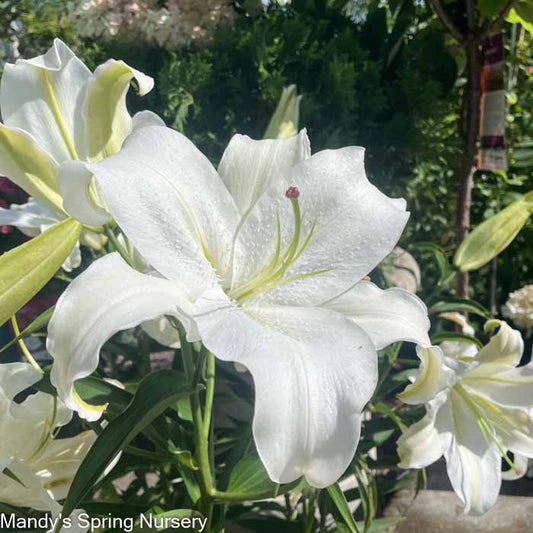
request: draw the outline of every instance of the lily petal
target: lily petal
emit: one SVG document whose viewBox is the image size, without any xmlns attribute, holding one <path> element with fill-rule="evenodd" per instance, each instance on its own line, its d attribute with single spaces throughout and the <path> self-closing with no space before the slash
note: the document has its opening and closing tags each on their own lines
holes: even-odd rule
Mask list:
<svg viewBox="0 0 533 533">
<path fill-rule="evenodd" d="M 11 400 L 19 393 L 30 387 L 34 384 L 41 380 L 43 375 L 29 364 L 16 362 L 17 363 L 8 363 L 0 364 L 0 394 L 6 398 Z"/>
<path fill-rule="evenodd" d="M 126 103 L 126 96 L 132 79 L 136 78 L 139 88 L 139 93 L 142 97 L 153 88 L 154 83 L 153 79 L 134 69 L 122 61 L 110 60 L 97 67 L 87 86 L 86 100 L 84 106 L 84 115 L 86 119 L 86 153 L 89 160 L 100 160 L 119 151 L 124 140 L 131 131 L 132 127 L 132 120 L 127 110 Z"/>
<path fill-rule="evenodd" d="M 97 368 L 100 348 L 108 338 L 118 331 L 132 327 L 163 314 L 174 316 L 182 321 L 192 340 L 199 340 L 194 334 L 186 309 L 191 305 L 183 296 L 176 284 L 167 280 L 141 274 L 128 267 L 118 254 L 112 253 L 95 262 L 67 288 L 58 301 L 48 328 L 47 349 L 54 359 L 50 382 L 57 388 L 59 396 L 69 408 L 76 411 L 84 418 L 93 421 L 99 418 L 105 406 L 91 406 L 81 400 L 74 390 L 75 381 L 89 375 Z"/>
<path fill-rule="evenodd" d="M 338 297 L 326 303 L 325 307 L 341 313 L 350 318 L 358 325 L 365 330 L 372 339 L 378 350 L 398 341 L 408 341 L 424 346 L 431 346 L 428 334 L 430 323 L 427 313 L 427 307 L 419 298 L 409 291 L 398 288 L 383 290 L 372 283 L 364 281 L 360 281 L 350 290 Z"/>
<path fill-rule="evenodd" d="M 224 279 L 230 264 L 233 236 L 239 220 L 237 209 L 222 181 L 211 164 L 186 137 L 169 128 L 152 126 L 136 130 L 129 136 L 120 152 L 96 164 L 87 167 L 96 177 L 108 206 L 115 219 L 134 246 L 158 272 L 167 278 L 177 280 L 192 298 L 216 281 L 215 270 L 220 278 Z"/>
<path fill-rule="evenodd" d="M 373 393 L 377 380 L 377 357 L 372 341 L 363 330 L 341 315 L 325 309 L 268 306 L 239 308 L 216 286 L 208 291 L 195 303 L 195 319 L 204 345 L 220 359 L 237 362 L 247 367 L 253 376 L 256 392 L 253 431 L 258 452 L 272 480 L 279 483 L 290 482 L 302 476 L 314 487 L 323 488 L 335 482 L 343 473 L 353 458 L 360 435 L 360 414 Z"/>
<path fill-rule="evenodd" d="M 43 484 L 44 488 L 50 492 L 56 501 L 63 500 L 67 495 L 73 479 L 82 461 L 97 437 L 93 431 L 85 431 L 75 436 L 69 438 L 55 439 L 48 443 L 43 453 L 36 460 L 32 462 L 32 468 L 41 479 Z"/>
<path fill-rule="evenodd" d="M 13 459 L 7 466 L 10 470 L 22 483 L 22 484 L 4 474 L 0 474 L 0 501 L 12 505 L 19 507 L 29 507 L 36 510 L 45 511 L 50 511 L 53 513 L 57 513 L 61 510 L 61 506 L 55 501 L 47 490 L 43 486 L 40 479 L 25 462 L 19 459 Z"/>
<path fill-rule="evenodd" d="M 485 325 L 485 330 L 489 331 L 499 326 L 499 330 L 491 339 L 489 343 L 479 350 L 475 359 L 481 363 L 495 363 L 515 367 L 520 361 L 524 347 L 523 339 L 519 331 L 511 328 L 506 322 L 497 320 L 490 320 Z"/>
<path fill-rule="evenodd" d="M 364 150 L 356 146 L 341 149 L 322 151 L 296 165 L 261 196 L 243 224 L 235 242 L 233 287 L 253 278 L 269 264 L 276 248 L 278 217 L 280 222 L 282 251 L 286 249 L 294 234 L 295 222 L 291 202 L 284 196 L 288 186 L 299 188 L 299 202 L 303 218 L 301 225 L 302 245 L 314 226 L 311 237 L 302 253 L 285 274 L 285 279 L 293 279 L 267 291 L 263 297 L 270 303 L 292 305 L 321 305 L 348 290 L 371 270 L 389 253 L 398 240 L 408 219 L 404 201 L 389 199 L 367 180 L 364 169 Z"/>
<path fill-rule="evenodd" d="M 133 116 L 132 123 L 132 131 L 143 127 L 152 126 L 165 126 L 165 122 L 155 113 L 151 111 L 147 110 L 142 111 L 138 112 Z"/>
<path fill-rule="evenodd" d="M 477 420 L 473 413 L 458 394 L 453 389 L 449 395 L 449 401 L 442 405 L 436 417 L 436 425 L 447 466 L 448 475 L 454 490 L 464 504 L 460 510 L 465 514 L 480 515 L 488 511 L 496 502 L 501 484 L 501 455 L 495 443 L 487 440 L 481 431 Z"/>
<path fill-rule="evenodd" d="M 38 199 L 54 211 L 62 212 L 62 200 L 59 193 L 56 179 L 57 163 L 44 151 L 37 145 L 35 139 L 27 133 L 21 130 L 7 127 L 0 123 L 0 174 L 7 176 L 30 195 Z"/>
<path fill-rule="evenodd" d="M 180 347 L 179 332 L 174 328 L 166 317 L 162 316 L 152 320 L 142 322 L 141 327 L 145 333 L 162 345 L 175 349 Z"/>
<path fill-rule="evenodd" d="M 474 358 L 478 351 L 478 348 L 474 341 L 462 341 L 444 341 L 438 345 L 445 355 L 447 357 L 459 360 L 460 359 L 470 359 Z"/>
<path fill-rule="evenodd" d="M 417 354 L 421 361 L 420 371 L 414 383 L 408 385 L 402 393 L 397 395 L 404 403 L 411 404 L 415 404 L 426 403 L 435 398 L 438 393 L 450 386 L 454 377 L 454 372 L 444 364 L 444 355 L 439 347 L 435 346 L 428 348 L 417 346 Z"/>
<path fill-rule="evenodd" d="M 398 454 L 400 458 L 399 466 L 406 469 L 411 468 L 425 468 L 439 459 L 442 455 L 438 433 L 434 425 L 435 415 L 428 413 L 420 420 L 406 429 L 398 440 L 397 445 Z"/>
<path fill-rule="evenodd" d="M 1 112 L 6 125 L 13 128 L 19 128 L 31 134 L 39 145 L 59 163 L 69 159 L 83 158 L 83 136 L 82 103 L 85 86 L 91 75 L 89 70 L 61 40 L 55 39 L 53 45 L 44 55 L 28 60 L 17 60 L 16 64 L 6 64 L 1 82 L 0 92 Z"/>
<path fill-rule="evenodd" d="M 59 189 L 63 198 L 63 206 L 66 212 L 81 222 L 89 225 L 98 226 L 105 224 L 110 219 L 110 215 L 106 209 L 96 201 L 100 200 L 95 192 L 92 173 L 88 168 L 86 163 L 79 161 L 68 161 L 59 168 L 57 179 Z"/>
<path fill-rule="evenodd" d="M 50 226 L 56 223 L 62 219 L 56 212 L 52 211 L 47 207 L 31 197 L 26 204 L 12 204 L 9 209 L 0 208 L 0 224 L 12 225 L 16 227 L 27 236 L 33 237 L 41 233 L 41 228 Z"/>
<path fill-rule="evenodd" d="M 26 460 L 33 456 L 40 446 L 43 440 L 55 424 L 52 420 L 54 408 L 52 396 L 44 393 L 38 393 L 28 397 L 24 402 L 18 404 L 5 398 L 0 398 L 0 429 L 2 436 L 0 443 L 0 457 L 19 457 Z M 60 422 L 63 422 L 69 418 L 71 413 L 59 412 Z"/>
<path fill-rule="evenodd" d="M 276 139 L 254 140 L 244 135 L 234 135 L 227 147 L 219 164 L 218 172 L 236 203 L 242 218 L 244 219 L 265 191 L 275 182 L 283 182 L 291 168 L 300 161 L 310 157 L 310 144 L 305 130 L 301 130 L 299 134 L 286 139 Z"/>
<path fill-rule="evenodd" d="M 504 408 L 497 409 L 492 408 L 490 414 L 491 418 L 497 423 L 495 425 L 498 438 L 504 448 L 511 451 L 516 455 L 517 454 L 533 458 L 533 421 L 531 417 L 531 413 L 520 409 Z"/>
<path fill-rule="evenodd" d="M 533 407 L 533 363 L 516 368 L 510 368 L 506 365 L 501 365 L 497 363 L 481 364 L 463 376 L 463 385 L 473 392 L 480 395 L 493 402 L 502 406 L 511 407 Z"/>
</svg>

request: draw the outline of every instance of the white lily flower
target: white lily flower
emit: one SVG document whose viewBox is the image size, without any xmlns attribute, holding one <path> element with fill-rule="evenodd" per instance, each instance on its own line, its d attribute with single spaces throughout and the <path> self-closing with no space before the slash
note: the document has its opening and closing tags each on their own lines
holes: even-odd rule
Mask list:
<svg viewBox="0 0 533 533">
<path fill-rule="evenodd" d="M 28 397 L 21 403 L 15 403 L 12 398 L 41 379 L 43 375 L 26 363 L 0 364 L 0 429 L 2 436 L 0 443 L 0 502 L 21 507 L 29 507 L 41 511 L 50 511 L 54 516 L 61 511 L 61 505 L 57 502 L 65 498 L 73 478 L 83 458 L 97 437 L 93 432 L 88 431 L 71 438 L 61 439 L 54 439 L 53 435 L 56 429 L 70 422 L 72 412 L 58 399 L 56 404 L 51 395 L 39 392 Z"/>
<path fill-rule="evenodd" d="M 145 95 L 153 86 L 153 80 L 120 61 L 110 60 L 99 66 L 93 74 L 60 39 L 55 39 L 53 45 L 44 55 L 29 59 L 20 59 L 14 64 L 5 64 L 0 86 L 0 106 L 4 123 L 0 125 L 0 174 L 8 177 L 34 198 L 24 206 L 14 206 L 10 209 L 0 208 L 0 224 L 10 224 L 33 236 L 67 216 L 62 198 L 68 194 L 71 177 L 67 174 L 63 178 L 62 190 L 58 187 L 57 176 L 59 166 L 70 160 L 97 161 L 118 151 L 127 135 L 135 128 L 149 125 L 163 125 L 161 119 L 151 112 L 142 112 L 131 118 L 126 107 L 126 94 L 133 77 L 137 80 L 140 95 Z M 80 265 L 79 249 L 67 261 L 65 270 Z M 97 226 L 107 221 L 110 215 L 101 207 L 96 207 L 100 215 Z M 86 231 L 82 243 L 98 245 L 94 235 Z"/>
<path fill-rule="evenodd" d="M 447 465 L 447 470 L 453 489 L 462 501 L 462 513 L 477 515 L 487 512 L 496 502 L 502 480 L 502 457 L 516 474 L 504 474 L 507 479 L 517 478 L 526 472 L 519 467 L 524 463 L 523 457 L 533 458 L 533 363 L 518 367 L 523 351 L 523 341 L 519 332 L 511 328 L 504 322 L 493 320 L 486 323 L 485 329 L 489 331 L 499 326 L 499 330 L 485 347 L 477 351 L 474 344 L 462 342 L 443 345 L 419 350 L 423 365 L 417 380 L 399 396 L 403 401 L 410 404 L 425 403 L 427 413 L 424 418 L 407 429 L 398 441 L 398 451 L 403 468 L 420 468 L 430 465 L 444 455 Z M 506 455 L 510 450 L 516 457 L 514 465 Z"/>
<path fill-rule="evenodd" d="M 248 368 L 254 379 L 256 395 L 253 429 L 257 448 L 271 478 L 283 484 L 304 476 L 314 487 L 325 487 L 340 477 L 353 457 L 359 438 L 361 412 L 374 391 L 377 379 L 377 349 L 402 339 L 429 345 L 427 309 L 417 297 L 400 289 L 381 290 L 361 279 L 393 249 L 408 219 L 404 200 L 391 200 L 368 182 L 364 172 L 363 149 L 355 147 L 324 151 L 311 156 L 306 132 L 288 139 L 255 141 L 243 135 L 233 136 L 217 171 L 189 140 L 172 129 L 149 127 L 131 133 L 120 152 L 96 164 L 76 166 L 81 177 L 95 175 L 111 213 L 132 244 L 157 272 L 159 277 L 135 272 L 115 253 L 98 260 L 71 284 L 59 300 L 49 326 L 48 349 L 55 359 L 51 378 L 64 402 L 89 420 L 99 418 L 102 408 L 81 403 L 75 392 L 74 381 L 95 371 L 101 346 L 115 332 L 161 315 L 171 315 L 183 321 L 189 341 L 200 341 L 221 360 L 237 362 Z M 81 210 L 91 203 L 86 198 Z"/>
</svg>

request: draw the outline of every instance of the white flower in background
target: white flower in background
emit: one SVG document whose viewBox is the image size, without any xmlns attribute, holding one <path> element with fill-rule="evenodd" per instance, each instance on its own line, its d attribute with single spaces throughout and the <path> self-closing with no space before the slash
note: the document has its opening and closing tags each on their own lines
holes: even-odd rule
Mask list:
<svg viewBox="0 0 533 533">
<path fill-rule="evenodd" d="M 533 327 L 533 285 L 526 285 L 520 289 L 509 294 L 508 299 L 502 309 L 502 314 L 513 321 L 516 326 L 525 329 Z"/>
<path fill-rule="evenodd" d="M 0 89 L 0 106 L 4 123 L 0 125 L 0 174 L 8 177 L 33 197 L 26 204 L 8 209 L 0 208 L 0 223 L 18 226 L 26 235 L 33 236 L 66 217 L 71 186 L 76 177 L 67 173 L 59 189 L 57 177 L 59 166 L 69 160 L 97 161 L 119 150 L 125 138 L 133 128 L 151 124 L 162 124 L 161 120 L 150 112 L 139 113 L 132 119 L 127 111 L 125 99 L 132 77 L 137 79 L 140 94 L 144 94 L 152 88 L 153 80 L 120 61 L 110 60 L 99 66 L 93 74 L 62 41 L 56 39 L 53 45 L 44 55 L 31 59 L 20 59 L 14 64 L 5 64 Z M 81 242 L 97 248 L 102 245 L 99 236 L 85 230 Z M 63 267 L 68 270 L 80 264 L 80 252 L 77 246 Z M 100 207 L 99 225 L 105 222 L 110 216 Z M 93 197 L 99 193 L 94 189 Z"/>
<path fill-rule="evenodd" d="M 475 337 L 475 330 L 469 323 L 464 315 L 458 312 L 453 311 L 449 312 L 444 312 L 439 314 L 439 317 L 444 318 L 451 321 L 460 326 L 463 334 L 468 336 Z M 455 341 L 445 341 L 448 342 L 457 342 Z"/>
<path fill-rule="evenodd" d="M 81 403 L 74 393 L 74 381 L 95 371 L 101 346 L 115 332 L 162 315 L 173 315 L 183 322 L 190 341 L 201 340 L 218 358 L 243 364 L 253 375 L 256 393 L 253 431 L 259 453 L 273 481 L 288 482 L 304 475 L 313 486 L 324 487 L 338 479 L 352 459 L 359 438 L 361 413 L 377 382 L 377 350 L 401 339 L 429 345 L 427 309 L 417 297 L 398 288 L 385 291 L 362 279 L 392 250 L 408 219 L 403 199 L 390 199 L 369 183 L 364 173 L 363 149 L 355 147 L 324 151 L 311 156 L 306 132 L 288 139 L 255 141 L 239 134 L 232 138 L 217 171 L 186 137 L 168 128 L 148 127 L 134 132 L 126 141 L 121 152 L 97 164 L 78 164 L 79 171 L 96 177 L 111 213 L 134 247 L 147 260 L 158 276 L 133 271 L 116 253 L 97 261 L 71 284 L 59 300 L 49 326 L 48 350 L 55 359 L 51 378 L 64 402 L 89 420 L 98 418 L 103 408 Z M 78 197 L 80 201 L 85 189 L 81 185 Z"/>
<path fill-rule="evenodd" d="M 421 288 L 421 272 L 418 264 L 414 257 L 408 252 L 400 247 L 395 247 L 390 254 L 384 261 L 381 267 L 382 272 L 386 280 L 393 285 L 415 293 Z"/>
<path fill-rule="evenodd" d="M 41 392 L 29 396 L 21 403 L 17 403 L 12 400 L 16 395 L 42 379 L 42 374 L 26 363 L 0 364 L 0 428 L 2 436 L 0 440 L 0 502 L 20 507 L 28 507 L 41 511 L 50 511 L 55 516 L 61 509 L 59 501 L 65 498 L 78 467 L 96 438 L 96 434 L 89 430 L 71 438 L 59 439 L 53 437 L 58 429 L 70 421 L 72 413 L 60 400 L 56 402 L 52 396 Z"/>
<path fill-rule="evenodd" d="M 424 468 L 444 455 L 447 465 L 447 470 L 453 489 L 462 501 L 462 512 L 477 515 L 487 512 L 496 502 L 502 480 L 502 458 L 512 467 L 513 474 L 506 473 L 507 479 L 525 474 L 525 457 L 533 458 L 533 364 L 517 367 L 523 353 L 523 343 L 520 333 L 503 322 L 492 320 L 484 326 L 487 331 L 500 328 L 487 345 L 477 351 L 475 343 L 459 342 L 452 352 L 436 347 L 418 350 L 422 363 L 418 378 L 399 397 L 408 404 L 425 404 L 427 415 L 407 429 L 398 441 L 398 451 L 403 468 Z M 517 459 L 513 465 L 507 455 L 510 450 Z"/>
<path fill-rule="evenodd" d="M 170 49 L 178 48 L 194 41 L 205 42 L 210 39 L 213 31 L 220 22 L 232 20 L 235 12 L 231 4 L 225 0 L 167 0 L 162 8 L 156 0 L 139 0 L 135 2 L 128 0 L 90 0 L 92 1 L 73 2 L 69 3 L 69 17 L 78 34 L 85 37 L 111 39 L 117 38 L 126 41 L 143 41 Z"/>
</svg>

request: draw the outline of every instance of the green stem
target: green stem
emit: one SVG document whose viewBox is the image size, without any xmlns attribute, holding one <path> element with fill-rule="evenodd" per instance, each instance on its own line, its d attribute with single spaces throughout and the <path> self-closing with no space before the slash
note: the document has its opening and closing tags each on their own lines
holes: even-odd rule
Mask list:
<svg viewBox="0 0 533 533">
<path fill-rule="evenodd" d="M 43 374 L 44 373 L 27 348 L 23 339 L 19 338 L 17 342 L 23 354 L 34 369 L 35 368 L 39 373 Z M 20 332 L 15 314 L 11 316 L 11 322 L 15 338 L 18 338 L 20 336 Z"/>
<path fill-rule="evenodd" d="M 207 433 L 204 428 L 204 418 L 202 411 L 199 392 L 195 390 L 190 397 L 196 445 L 196 458 L 199 469 L 199 477 L 200 487 L 202 495 L 200 503 L 200 510 L 204 516 L 208 519 L 207 528 L 209 532 L 213 511 L 213 506 L 212 495 L 215 491 L 214 486 L 214 482 L 211 469 L 211 463 L 209 451 L 209 439 L 210 411 L 205 415 L 209 414 L 209 421 L 207 424 Z M 177 328 L 179 333 L 184 369 L 188 380 L 192 382 L 196 373 L 195 363 L 193 355 L 192 345 L 186 339 L 185 330 L 180 323 Z M 210 403 L 212 406 L 212 398 Z"/>
<path fill-rule="evenodd" d="M 131 257 L 124 248 L 119 241 L 111 227 L 107 225 L 104 226 L 104 231 L 114 249 L 116 250 L 127 263 L 127 264 L 133 268 L 135 268 L 134 262 Z"/>
<path fill-rule="evenodd" d="M 214 395 L 215 377 L 215 360 L 214 356 L 211 352 L 207 352 L 206 379 L 206 397 L 204 415 L 204 440 L 208 440 L 210 435 L 210 431 L 212 412 Z"/>
</svg>

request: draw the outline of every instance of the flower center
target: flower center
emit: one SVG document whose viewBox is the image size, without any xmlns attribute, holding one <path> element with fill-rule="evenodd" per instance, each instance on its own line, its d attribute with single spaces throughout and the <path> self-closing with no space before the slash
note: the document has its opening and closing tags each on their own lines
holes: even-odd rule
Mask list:
<svg viewBox="0 0 533 533">
<path fill-rule="evenodd" d="M 332 269 L 323 269 L 293 276 L 286 277 L 287 270 L 294 264 L 308 246 L 316 226 L 316 219 L 313 223 L 307 235 L 301 244 L 302 216 L 299 203 L 299 197 L 300 193 L 297 187 L 289 187 L 284 195 L 291 201 L 294 219 L 294 234 L 285 252 L 281 252 L 281 225 L 278 213 L 277 218 L 277 233 L 276 244 L 273 256 L 268 265 L 249 281 L 229 291 L 228 295 L 236 301 L 240 302 L 259 295 L 283 284 L 330 271 Z"/>
</svg>

